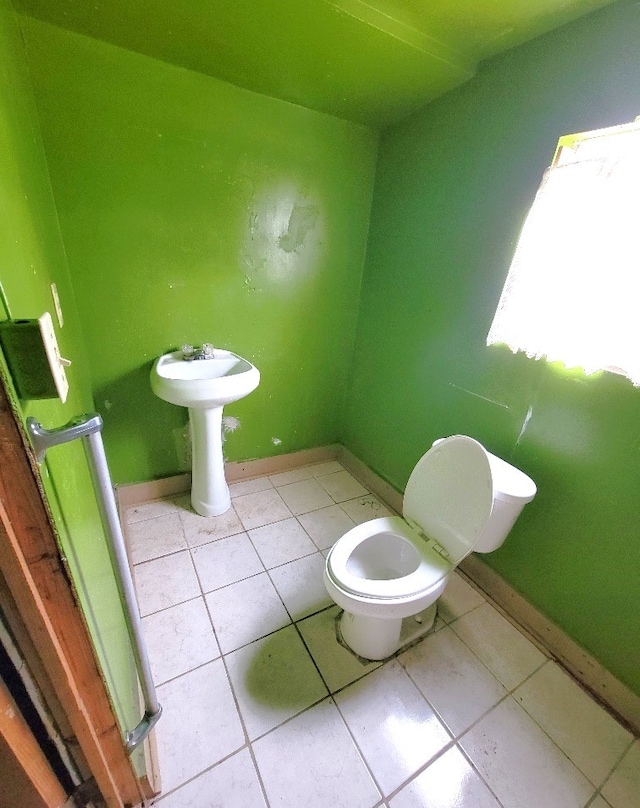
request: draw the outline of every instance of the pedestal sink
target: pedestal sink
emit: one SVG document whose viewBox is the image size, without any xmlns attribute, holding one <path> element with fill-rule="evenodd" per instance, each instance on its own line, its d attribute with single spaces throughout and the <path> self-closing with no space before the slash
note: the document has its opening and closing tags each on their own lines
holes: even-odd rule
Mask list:
<svg viewBox="0 0 640 808">
<path fill-rule="evenodd" d="M 256 367 L 246 360 L 230 351 L 214 348 L 208 358 L 187 361 L 181 350 L 165 354 L 156 360 L 151 371 L 151 386 L 154 393 L 167 402 L 188 408 L 191 427 L 192 445 L 192 485 L 191 500 L 194 510 L 202 516 L 214 516 L 222 514 L 230 508 L 230 496 L 224 473 L 224 464 L 222 450 L 222 415 L 224 405 L 240 399 L 252 392 L 259 384 L 260 374 Z"/>
</svg>

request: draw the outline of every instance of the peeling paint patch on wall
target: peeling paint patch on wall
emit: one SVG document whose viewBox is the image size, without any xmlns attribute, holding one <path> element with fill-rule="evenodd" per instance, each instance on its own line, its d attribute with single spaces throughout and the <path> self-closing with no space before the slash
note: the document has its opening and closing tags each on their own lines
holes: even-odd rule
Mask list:
<svg viewBox="0 0 640 808">
<path fill-rule="evenodd" d="M 288 224 L 286 233 L 280 236 L 277 240 L 278 246 L 286 252 L 293 252 L 304 245 L 307 234 L 314 228 L 316 220 L 319 214 L 317 207 L 311 206 L 297 206 L 292 209 Z"/>
<path fill-rule="evenodd" d="M 253 195 L 242 256 L 244 264 L 248 271 L 246 277 L 250 286 L 277 286 L 288 281 L 294 276 L 313 274 L 322 266 L 325 242 L 325 223 L 322 211 L 322 203 L 294 184 L 284 183 L 266 187 Z"/>
<path fill-rule="evenodd" d="M 239 419 L 233 416 L 223 416 L 222 420 L 222 424 L 223 438 L 226 433 L 230 432 L 234 432 L 241 428 L 241 423 Z"/>
<path fill-rule="evenodd" d="M 179 427 L 171 431 L 178 461 L 178 467 L 180 471 L 187 471 L 191 470 L 192 464 L 192 451 L 190 423 L 189 422 L 183 427 Z"/>
</svg>

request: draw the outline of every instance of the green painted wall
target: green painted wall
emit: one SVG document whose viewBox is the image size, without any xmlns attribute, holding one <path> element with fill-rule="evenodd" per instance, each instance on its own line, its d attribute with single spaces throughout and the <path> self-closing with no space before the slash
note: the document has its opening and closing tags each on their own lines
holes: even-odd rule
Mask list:
<svg viewBox="0 0 640 808">
<path fill-rule="evenodd" d="M 467 80 L 474 73 L 479 60 L 526 41 L 613 0 L 474 0 L 303 0 L 191 0 L 187 2 L 112 0 L 97 3 L 69 0 L 14 0 L 17 10 L 46 22 L 264 94 L 343 118 L 380 128 L 422 108 L 427 102 Z"/>
<path fill-rule="evenodd" d="M 633 120 L 640 110 L 640 5 L 624 3 L 595 14 L 486 63 L 477 78 L 428 106 L 424 111 L 386 131 L 381 140 L 352 381 L 342 438 L 348 447 L 401 490 L 415 462 L 437 436 L 461 433 L 475 436 L 491 450 L 528 472 L 539 485 L 538 497 L 528 505 L 504 547 L 485 560 L 631 688 L 640 693 L 640 603 L 637 576 L 640 565 L 640 391 L 623 378 L 607 374 L 589 377 L 512 354 L 505 348 L 484 345 L 522 222 L 560 135 Z"/>
<path fill-rule="evenodd" d="M 64 328 L 56 328 L 62 355 L 74 362 L 68 370 L 71 391 L 64 406 L 59 399 L 37 402 L 19 401 L 10 387 L 21 417 L 34 416 L 47 428 L 60 427 L 74 416 L 94 409 L 90 389 L 88 370 L 78 316 L 56 214 L 18 22 L 7 0 L 0 0 L 0 281 L 9 312 L 0 304 L 0 319 L 36 318 L 46 311 L 54 312 L 50 284 L 56 282 L 65 318 Z M 42 468 L 44 487 L 55 519 L 62 551 L 70 568 L 119 718 L 128 729 L 140 719 L 134 673 L 125 625 L 82 447 L 77 442 L 51 449 Z M 6 378 L 6 363 L 0 354 L 0 367 Z"/>
<path fill-rule="evenodd" d="M 153 358 L 181 344 L 209 342 L 232 349 L 254 362 L 263 375 L 259 389 L 224 412 L 240 419 L 241 428 L 227 437 L 226 450 L 230 460 L 272 455 L 335 441 L 353 339 L 372 192 L 377 136 L 367 128 L 288 104 L 25 17 L 22 21 L 54 192 L 89 356 L 96 403 L 106 422 L 105 442 L 114 478 L 121 483 L 158 477 L 179 471 L 173 432 L 187 422 L 187 411 L 161 401 L 151 394 L 148 377 Z"/>
<path fill-rule="evenodd" d="M 623 379 L 605 374 L 589 378 L 484 344 L 523 219 L 560 134 L 630 121 L 638 112 L 640 10 L 633 3 L 620 3 L 484 64 L 477 78 L 384 133 L 381 143 L 354 362 L 343 420 L 338 417 L 348 376 L 374 171 L 376 136 L 371 130 L 276 100 L 30 19 L 21 17 L 56 202 L 90 362 L 89 371 L 98 409 L 105 416 L 107 449 L 115 478 L 121 483 L 172 474 L 179 469 L 173 434 L 186 423 L 186 412 L 153 398 L 147 380 L 153 357 L 185 341 L 230 347 L 257 363 L 263 378 L 257 392 L 226 410 L 243 425 L 227 439 L 228 459 L 258 457 L 341 440 L 401 490 L 416 460 L 437 436 L 463 431 L 533 475 L 540 489 L 502 549 L 485 560 L 633 689 L 640 693 L 640 613 L 632 571 L 639 566 L 640 392 Z M 47 284 L 24 289 L 24 310 L 39 309 Z M 9 300 L 18 300 L 17 279 Z"/>
</svg>

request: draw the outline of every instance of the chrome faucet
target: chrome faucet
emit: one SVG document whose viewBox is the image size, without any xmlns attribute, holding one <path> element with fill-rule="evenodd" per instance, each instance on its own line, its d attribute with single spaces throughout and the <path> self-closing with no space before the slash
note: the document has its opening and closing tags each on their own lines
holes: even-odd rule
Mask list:
<svg viewBox="0 0 640 808">
<path fill-rule="evenodd" d="M 203 360 L 214 358 L 214 346 L 210 343 L 204 343 L 200 348 L 187 344 L 181 346 L 181 351 L 184 361 Z"/>
</svg>

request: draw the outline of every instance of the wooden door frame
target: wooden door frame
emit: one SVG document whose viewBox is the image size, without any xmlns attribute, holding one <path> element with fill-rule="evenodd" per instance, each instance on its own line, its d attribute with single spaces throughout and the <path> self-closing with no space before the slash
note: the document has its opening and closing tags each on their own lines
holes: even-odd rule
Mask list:
<svg viewBox="0 0 640 808">
<path fill-rule="evenodd" d="M 49 681 L 39 683 L 43 692 L 54 691 L 77 743 L 108 808 L 122 808 L 141 804 L 152 795 L 146 786 L 146 778 L 139 780 L 124 747 L 119 727 L 102 678 L 86 623 L 77 602 L 69 574 L 61 556 L 54 523 L 44 495 L 37 465 L 19 416 L 12 404 L 0 373 L 0 569 L 37 655 L 41 675 Z"/>
</svg>

